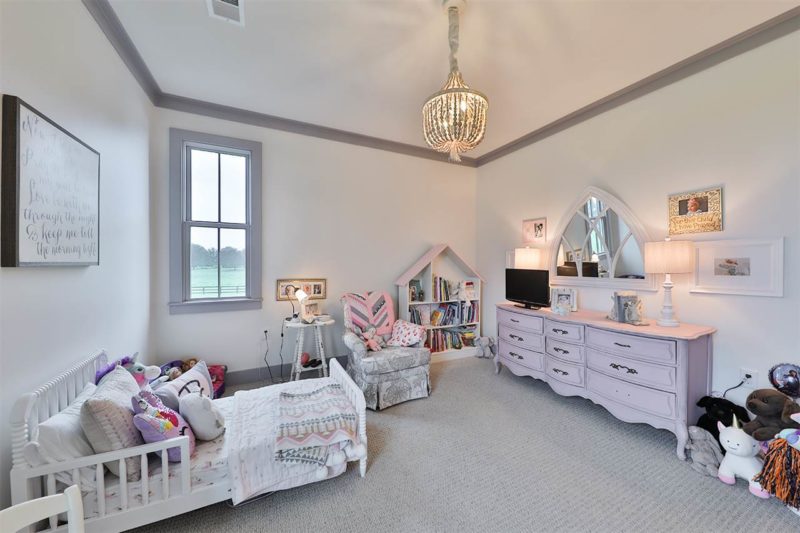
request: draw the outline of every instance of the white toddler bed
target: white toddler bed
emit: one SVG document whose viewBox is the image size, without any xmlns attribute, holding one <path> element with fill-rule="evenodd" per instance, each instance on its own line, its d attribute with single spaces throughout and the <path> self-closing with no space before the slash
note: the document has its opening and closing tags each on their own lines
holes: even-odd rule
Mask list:
<svg viewBox="0 0 800 533">
<path fill-rule="evenodd" d="M 101 353 L 84 361 L 32 393 L 26 394 L 16 403 L 12 413 L 12 462 L 11 479 L 12 503 L 16 504 L 63 490 L 63 486 L 56 482 L 56 474 L 67 472 L 76 484 L 80 478 L 79 468 L 92 467 L 95 471 L 95 487 L 81 483 L 87 532 L 120 531 L 140 526 L 219 502 L 231 499 L 232 489 L 228 463 L 227 431 L 213 441 L 198 442 L 194 454 L 189 458 L 189 439 L 184 437 L 32 468 L 24 458 L 23 449 L 31 438 L 31 428 L 65 409 L 94 377 L 97 369 L 107 364 L 106 356 Z M 263 389 L 276 399 L 279 393 L 291 387 L 293 391 L 306 392 L 325 384 L 338 383 L 357 410 L 359 437 L 366 449 L 366 408 L 363 394 L 335 359 L 330 361 L 330 377 L 276 385 Z M 285 466 L 273 461 L 266 464 L 270 477 L 270 485 L 259 488 L 261 493 L 295 487 L 320 480 L 316 468 L 302 465 Z M 119 461 L 121 467 L 131 457 L 140 459 L 142 467 L 142 479 L 134 483 L 103 471 L 103 463 Z M 170 463 L 166 461 L 166 453 L 159 459 L 147 454 L 177 446 L 181 449 L 181 462 Z M 231 420 L 234 398 L 213 400 L 226 416 L 226 422 Z M 265 436 L 263 457 L 271 457 L 274 438 L 273 434 Z M 330 468 L 326 479 L 342 474 L 346 469 L 346 463 Z M 365 476 L 367 456 L 359 460 L 360 476 Z M 65 527 L 58 527 L 56 517 L 50 519 L 50 530 L 63 531 Z M 265 424 L 276 416 L 275 412 L 264 411 Z"/>
</svg>

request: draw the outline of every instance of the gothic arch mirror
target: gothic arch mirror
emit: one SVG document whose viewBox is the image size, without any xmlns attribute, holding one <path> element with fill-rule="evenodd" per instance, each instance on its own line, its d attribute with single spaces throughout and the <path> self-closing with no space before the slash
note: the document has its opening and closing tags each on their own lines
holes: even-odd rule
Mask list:
<svg viewBox="0 0 800 533">
<path fill-rule="evenodd" d="M 655 281 L 653 277 L 644 273 L 644 243 L 650 240 L 642 226 L 627 206 L 611 194 L 594 187 L 589 187 L 563 217 L 550 247 L 550 277 L 554 285 L 570 285 L 655 290 Z"/>
</svg>

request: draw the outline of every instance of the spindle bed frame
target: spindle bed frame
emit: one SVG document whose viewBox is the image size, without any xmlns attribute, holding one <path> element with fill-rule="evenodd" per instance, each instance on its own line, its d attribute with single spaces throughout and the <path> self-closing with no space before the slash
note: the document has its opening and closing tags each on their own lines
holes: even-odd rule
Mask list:
<svg viewBox="0 0 800 533">
<path fill-rule="evenodd" d="M 94 467 L 98 516 L 85 520 L 86 533 L 121 531 L 141 526 L 230 499 L 231 488 L 228 481 L 192 488 L 188 437 L 184 436 L 134 447 L 31 468 L 24 456 L 23 449 L 31 439 L 31 428 L 59 413 L 72 403 L 88 383 L 94 381 L 96 371 L 108 363 L 105 352 L 100 352 L 61 374 L 33 392 L 23 395 L 15 404 L 11 412 L 12 450 L 12 469 L 10 473 L 12 504 L 18 504 L 38 497 L 57 493 L 55 474 L 68 472 L 76 485 L 80 479 L 79 468 Z M 333 358 L 330 362 L 330 375 L 342 388 L 359 413 L 358 431 L 362 442 L 366 447 L 366 407 L 364 395 L 337 361 Z M 148 453 L 180 448 L 180 462 L 168 463 L 166 453 L 161 453 L 161 497 L 154 501 L 149 498 L 149 484 Z M 121 474 L 119 478 L 120 509 L 106 509 L 104 464 L 118 460 Z M 142 505 L 130 506 L 125 459 L 138 457 L 142 463 L 141 492 Z M 180 493 L 170 494 L 169 467 L 180 467 Z M 66 525 L 58 526 L 57 517 L 50 517 L 47 531 L 66 531 Z M 365 476 L 367 455 L 358 463 L 361 477 Z"/>
</svg>

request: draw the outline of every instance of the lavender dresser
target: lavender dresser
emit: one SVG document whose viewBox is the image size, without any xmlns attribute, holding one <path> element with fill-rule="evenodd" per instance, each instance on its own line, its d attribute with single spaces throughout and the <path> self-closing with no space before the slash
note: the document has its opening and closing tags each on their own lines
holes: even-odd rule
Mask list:
<svg viewBox="0 0 800 533">
<path fill-rule="evenodd" d="M 677 455 L 684 460 L 688 435 L 687 426 L 694 424 L 703 411 L 694 404 L 710 391 L 713 328 L 687 324 L 671 328 L 654 325 L 637 327 L 608 320 L 602 312 L 578 311 L 564 317 L 553 314 L 549 309 L 529 310 L 509 304 L 497 304 L 498 349 L 494 360 L 498 374 L 502 364 L 516 375 L 533 377 L 547 382 L 556 393 L 569 396 L 581 396 L 603 406 L 616 417 L 626 422 L 638 422 L 669 430 L 677 436 Z"/>
</svg>

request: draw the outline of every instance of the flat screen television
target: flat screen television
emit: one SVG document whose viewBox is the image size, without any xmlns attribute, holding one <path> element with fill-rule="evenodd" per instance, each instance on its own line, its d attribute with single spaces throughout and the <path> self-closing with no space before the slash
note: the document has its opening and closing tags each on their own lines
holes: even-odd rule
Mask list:
<svg viewBox="0 0 800 533">
<path fill-rule="evenodd" d="M 526 308 L 531 308 L 550 307 L 549 270 L 506 269 L 506 299 L 519 304 Z"/>
</svg>

